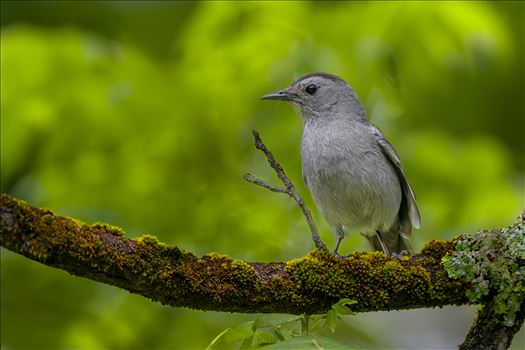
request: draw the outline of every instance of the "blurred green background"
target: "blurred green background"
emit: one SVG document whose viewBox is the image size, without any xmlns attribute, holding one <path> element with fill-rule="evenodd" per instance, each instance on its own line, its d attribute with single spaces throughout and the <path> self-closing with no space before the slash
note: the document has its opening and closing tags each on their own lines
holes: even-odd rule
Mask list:
<svg viewBox="0 0 525 350">
<path fill-rule="evenodd" d="M 428 239 L 447 239 L 460 233 L 510 224 L 525 206 L 524 2 L 145 2 L 1 1 L 1 191 L 89 223 L 100 221 L 124 227 L 129 238 L 148 232 L 199 256 L 212 251 L 251 261 L 286 260 L 306 254 L 313 246 L 304 220 L 292 200 L 244 182 L 242 176 L 247 170 L 266 180 L 276 179 L 262 155 L 252 147 L 251 130 L 257 129 L 313 209 L 313 203 L 301 180 L 299 152 L 302 122 L 291 108 L 277 102 L 259 102 L 260 95 L 280 89 L 307 72 L 324 71 L 342 76 L 354 87 L 372 120 L 397 148 L 418 198 L 423 225 L 412 237 L 417 249 Z M 202 349 L 222 329 L 255 316 L 194 311 L 163 306 L 122 290 L 86 280 L 41 265 L 1 249 L 1 349 L 45 348 L 62 349 Z M 365 314 L 346 319 L 334 337 L 348 344 L 372 348 L 452 348 L 461 342 L 473 318 L 474 308 L 453 308 Z M 362 238 L 354 234 L 345 240 L 341 252 L 368 248 Z M 314 209 L 324 240 L 333 247 L 333 234 Z M 517 349 L 524 345 L 523 330 L 513 345 Z"/>
</svg>

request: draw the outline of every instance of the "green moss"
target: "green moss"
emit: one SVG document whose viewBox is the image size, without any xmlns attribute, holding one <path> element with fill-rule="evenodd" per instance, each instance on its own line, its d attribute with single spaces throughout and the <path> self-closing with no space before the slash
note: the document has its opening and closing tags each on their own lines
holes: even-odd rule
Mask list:
<svg viewBox="0 0 525 350">
<path fill-rule="evenodd" d="M 200 296 L 199 299 L 204 300 L 212 299 L 216 304 L 232 302 L 234 300 L 245 300 L 251 304 L 260 296 L 258 292 L 261 287 L 261 279 L 254 267 L 244 261 L 232 259 L 226 256 L 215 253 L 208 254 L 199 259 L 188 253 L 184 253 L 184 263 L 177 266 L 175 274 L 181 277 L 188 286 L 194 296 Z"/>
<path fill-rule="evenodd" d="M 123 236 L 125 232 L 124 231 L 123 229 L 117 226 L 115 226 L 100 222 L 97 222 L 90 226 L 94 229 L 99 229 L 110 233 L 119 236 Z"/>
<path fill-rule="evenodd" d="M 225 259 L 229 259 L 229 257 L 225 255 L 220 254 L 215 252 L 210 252 L 205 256 L 212 260 L 218 260 Z"/>
<path fill-rule="evenodd" d="M 149 234 L 143 234 L 143 235 L 137 238 L 136 241 L 137 243 L 146 245 L 157 248 L 166 248 L 169 246 L 164 243 L 160 242 L 157 237 Z"/>
<path fill-rule="evenodd" d="M 426 245 L 424 252 L 415 256 L 405 256 L 399 259 L 390 259 L 380 252 L 365 252 L 357 253 L 345 259 L 336 258 L 328 252 L 320 251 L 314 251 L 303 257 L 286 262 L 285 271 L 290 274 L 296 288 L 301 294 L 293 295 L 292 300 L 300 305 L 307 305 L 309 301 L 309 295 L 325 295 L 332 300 L 338 300 L 342 298 L 349 298 L 358 301 L 360 310 L 379 310 L 393 304 L 399 305 L 400 296 L 407 305 L 425 305 L 449 301 L 452 289 L 464 290 L 464 282 L 449 279 L 445 270 L 435 268 L 440 265 L 441 258 L 448 250 L 452 251 L 454 245 L 448 242 L 434 241 Z M 459 304 L 462 299 L 460 294 L 457 298 Z"/>
<path fill-rule="evenodd" d="M 16 238 L 6 243 L 14 249 L 43 262 L 56 266 L 74 266 L 73 273 L 99 279 L 102 271 L 109 276 L 125 276 L 115 280 L 114 284 L 171 305 L 234 311 L 273 311 L 319 313 L 330 309 L 333 303 L 343 298 L 356 300 L 355 311 L 362 311 L 448 304 L 452 302 L 462 303 L 467 299 L 463 294 L 466 284 L 464 280 L 449 279 L 446 271 L 440 267 L 441 257 L 454 249 L 454 243 L 434 241 L 427 244 L 421 254 L 392 259 L 379 252 L 358 253 L 345 259 L 340 259 L 325 251 L 314 250 L 306 256 L 283 263 L 249 263 L 216 253 L 210 253 L 199 259 L 192 254 L 166 245 L 151 235 L 144 235 L 135 240 L 124 238 L 120 229 L 101 223 L 87 225 L 69 218 L 54 216 L 51 212 L 32 208 L 23 202 L 8 205 L 29 231 L 39 233 L 22 239 L 23 247 Z M 2 234 L 2 240 L 7 240 L 10 236 Z M 104 234 L 105 230 L 115 234 Z"/>
<path fill-rule="evenodd" d="M 252 284 L 256 287 L 255 281 L 258 281 L 259 278 L 254 268 L 247 263 L 243 261 L 239 260 L 233 260 L 230 265 L 230 269 L 232 274 L 233 274 L 234 280 L 239 281 L 241 284 L 246 285 Z"/>
<path fill-rule="evenodd" d="M 493 232 L 483 231 L 471 236 L 464 236 L 456 241 L 455 252 L 443 258 L 443 263 L 450 278 L 465 279 L 471 283 L 472 287 L 466 291 L 466 295 L 471 302 L 477 303 L 482 302 L 488 298 L 492 298 L 495 306 L 495 313 L 502 316 L 507 326 L 512 326 L 517 312 L 524 301 L 525 292 L 525 232 L 523 221 L 520 221 L 508 228 Z"/>
<path fill-rule="evenodd" d="M 180 259 L 184 253 L 184 251 L 175 246 L 170 246 L 164 243 L 159 241 L 157 237 L 149 234 L 144 234 L 135 240 L 137 244 L 145 246 L 155 250 L 159 252 L 160 256 L 165 257 L 169 257 L 176 260 L 180 260 Z"/>
<path fill-rule="evenodd" d="M 339 259 L 329 253 L 314 251 L 305 257 L 289 261 L 286 265 L 286 271 L 290 274 L 298 289 L 312 296 L 320 292 L 336 300 L 346 297 L 359 300 L 362 308 L 376 308 L 388 302 L 389 296 L 381 293 L 378 288 L 371 288 L 383 273 L 384 262 L 385 258 L 383 254 L 369 253 L 359 253 L 346 259 Z M 300 298 L 295 295 L 294 301 L 303 303 L 309 302 L 308 298 Z M 394 261 L 393 266 L 398 263 Z M 390 270 L 387 265 L 386 270 Z"/>
<path fill-rule="evenodd" d="M 423 247 L 420 254 L 426 257 L 425 266 L 432 266 L 439 265 L 441 261 L 442 257 L 453 252 L 454 251 L 455 239 L 448 241 L 432 240 L 426 243 Z"/>
</svg>

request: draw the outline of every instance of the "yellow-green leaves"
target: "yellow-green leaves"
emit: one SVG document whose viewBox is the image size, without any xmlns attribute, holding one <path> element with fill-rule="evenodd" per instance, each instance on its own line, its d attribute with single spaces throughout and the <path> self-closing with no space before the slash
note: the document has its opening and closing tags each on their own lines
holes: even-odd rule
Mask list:
<svg viewBox="0 0 525 350">
<path fill-rule="evenodd" d="M 322 336 L 324 330 L 328 328 L 334 334 L 339 315 L 349 315 L 354 314 L 348 306 L 356 303 L 355 301 L 345 298 L 332 305 L 331 309 L 326 314 L 318 315 L 301 315 L 271 314 L 228 328 L 222 332 L 212 340 L 206 349 L 208 350 L 215 349 L 220 344 L 239 344 L 239 349 L 252 349 L 264 347 L 270 349 L 349 349 L 348 347 L 329 338 Z"/>
<path fill-rule="evenodd" d="M 336 323 L 339 315 L 352 315 L 354 314 L 348 306 L 356 303 L 356 301 L 347 298 L 343 298 L 332 306 L 331 310 L 328 311 L 325 316 L 326 320 L 325 326 L 329 328 L 332 333 L 334 333 L 336 328 Z"/>
</svg>

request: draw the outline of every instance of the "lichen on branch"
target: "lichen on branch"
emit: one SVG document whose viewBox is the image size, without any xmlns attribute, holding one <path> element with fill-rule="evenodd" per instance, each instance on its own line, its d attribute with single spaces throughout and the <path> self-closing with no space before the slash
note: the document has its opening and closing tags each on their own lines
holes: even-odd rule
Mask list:
<svg viewBox="0 0 525 350">
<path fill-rule="evenodd" d="M 509 327 L 513 326 L 516 316 L 525 298 L 525 226 L 521 218 L 511 227 L 493 231 L 482 231 L 472 235 L 466 235 L 457 240 L 454 254 L 443 257 L 443 263 L 450 277 L 455 278 L 465 277 L 473 286 L 466 291 L 466 295 L 472 303 L 480 303 L 489 297 L 493 303 L 494 313 L 502 317 L 505 325 Z"/>
<path fill-rule="evenodd" d="M 512 226 L 500 230 L 482 231 L 475 234 L 462 236 L 457 239 L 454 253 L 443 257 L 443 263 L 450 277 L 467 280 L 472 285 L 464 292 L 472 303 L 480 304 L 477 316 L 463 343 L 458 349 L 464 350 L 505 349 L 509 347 L 515 334 L 521 329 L 525 317 L 525 211 Z"/>
</svg>

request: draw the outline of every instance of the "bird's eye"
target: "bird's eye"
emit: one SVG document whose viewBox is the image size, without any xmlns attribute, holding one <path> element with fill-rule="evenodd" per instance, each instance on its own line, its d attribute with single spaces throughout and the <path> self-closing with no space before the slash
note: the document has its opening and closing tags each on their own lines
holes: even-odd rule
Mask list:
<svg viewBox="0 0 525 350">
<path fill-rule="evenodd" d="M 308 94 L 312 95 L 316 92 L 317 88 L 317 86 L 313 84 L 309 85 L 308 85 L 305 90 Z"/>
</svg>

